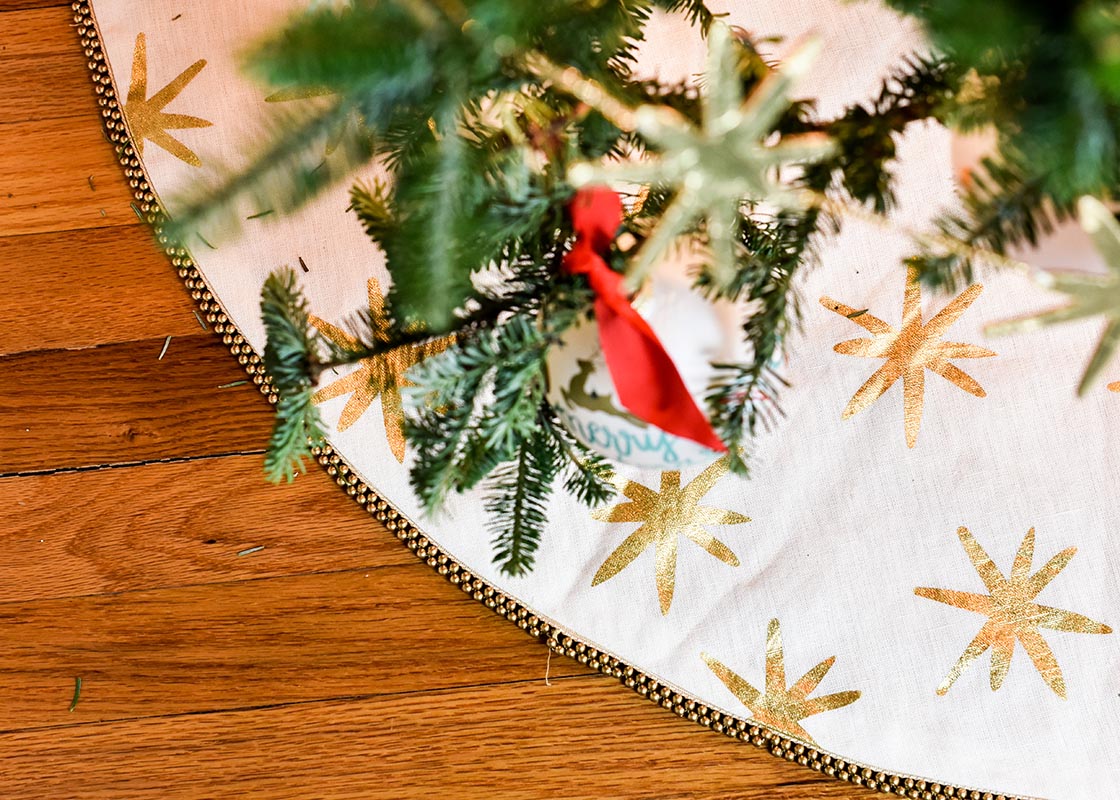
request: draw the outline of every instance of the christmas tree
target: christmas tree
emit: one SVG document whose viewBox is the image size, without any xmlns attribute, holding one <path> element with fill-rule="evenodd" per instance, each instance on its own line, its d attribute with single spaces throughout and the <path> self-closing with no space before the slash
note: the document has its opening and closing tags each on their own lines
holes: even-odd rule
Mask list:
<svg viewBox="0 0 1120 800">
<path fill-rule="evenodd" d="M 248 66 L 274 91 L 319 98 L 311 111 L 291 112 L 247 169 L 183 202 L 173 229 L 186 247 L 211 221 L 239 219 L 243 205 L 288 212 L 371 162 L 384 167 L 385 179 L 352 187 L 350 210 L 385 257 L 393 281 L 380 311 L 357 318 L 345 336 L 327 336 L 314 324 L 292 271 L 277 272 L 263 287 L 261 308 L 268 334 L 265 364 L 280 396 L 266 467 L 273 480 L 291 480 L 325 432 L 312 396 L 322 370 L 409 351 L 408 384 L 401 389 L 413 489 L 427 508 L 436 508 L 451 494 L 484 485 L 499 563 L 510 574 L 528 570 L 545 524 L 545 504 L 556 485 L 592 506 L 612 496 L 612 465 L 571 430 L 548 397 L 549 357 L 573 327 L 594 318 L 625 411 L 725 454 L 729 468 L 746 473 L 752 433 L 773 421 L 782 383 L 774 359 L 798 314 L 793 278 L 812 264 L 815 244 L 854 215 L 884 218 L 894 203 L 891 172 L 898 136 L 912 123 L 924 120 L 999 131 L 996 148 L 964 188 L 961 209 L 940 219 L 938 233 L 917 241 L 912 266 L 931 284 L 968 280 L 979 262 L 997 263 L 1016 244 L 1033 244 L 1086 195 L 1107 199 L 1117 183 L 1120 76 L 1120 18 L 1112 3 L 995 3 L 980 16 L 966 4 L 893 0 L 893 5 L 924 20 L 935 50 L 902 60 L 874 98 L 826 120 L 795 89 L 819 45 L 806 40 L 780 63 L 767 63 L 749 34 L 727 26 L 699 0 L 383 0 L 305 11 L 253 51 Z M 703 254 L 693 277 L 704 297 L 742 302 L 751 310 L 740 331 L 748 358 L 720 365 L 701 405 L 689 397 L 666 354 L 629 301 L 655 267 L 683 239 Z M 655 10 L 682 15 L 706 37 L 710 56 L 700 86 L 643 80 L 633 70 L 646 23 Z M 1120 321 L 1120 298 L 1087 309 Z M 1108 358 L 1115 343 L 1106 338 L 1094 364 Z M 1093 229 L 1112 233 L 1108 213 Z"/>
</svg>

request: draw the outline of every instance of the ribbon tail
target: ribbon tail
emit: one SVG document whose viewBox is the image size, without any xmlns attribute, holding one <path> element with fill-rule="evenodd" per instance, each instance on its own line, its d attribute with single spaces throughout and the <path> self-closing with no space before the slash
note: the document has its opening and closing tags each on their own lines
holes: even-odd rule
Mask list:
<svg viewBox="0 0 1120 800">
<path fill-rule="evenodd" d="M 707 417 L 696 403 L 664 347 L 644 318 L 627 302 L 618 306 L 600 296 L 595 303 L 595 315 L 598 323 L 601 347 L 621 404 L 634 415 L 669 433 L 695 442 L 717 452 L 726 452 L 727 448 L 713 429 Z"/>
</svg>

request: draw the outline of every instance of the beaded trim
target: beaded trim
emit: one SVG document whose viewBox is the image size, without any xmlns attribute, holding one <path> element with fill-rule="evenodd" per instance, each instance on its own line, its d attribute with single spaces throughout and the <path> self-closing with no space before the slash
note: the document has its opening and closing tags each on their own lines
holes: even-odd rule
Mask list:
<svg viewBox="0 0 1120 800">
<path fill-rule="evenodd" d="M 600 651 L 541 618 L 520 603 L 459 564 L 404 517 L 390 502 L 368 486 L 330 445 L 313 450 L 316 460 L 344 491 L 428 565 L 465 593 L 546 644 L 552 652 L 569 657 L 617 680 L 640 695 L 686 719 L 832 777 L 879 792 L 920 800 L 1027 800 L 1019 797 L 959 787 L 870 768 L 819 750 L 752 721 L 715 710 L 609 654 Z M 73 2 L 74 25 L 86 57 L 105 128 L 133 192 L 138 213 L 152 227 L 159 242 L 206 320 L 271 404 L 278 403 L 278 395 L 257 351 L 246 341 L 214 297 L 188 251 L 171 243 L 161 230 L 164 215 L 129 137 L 89 0 Z"/>
</svg>

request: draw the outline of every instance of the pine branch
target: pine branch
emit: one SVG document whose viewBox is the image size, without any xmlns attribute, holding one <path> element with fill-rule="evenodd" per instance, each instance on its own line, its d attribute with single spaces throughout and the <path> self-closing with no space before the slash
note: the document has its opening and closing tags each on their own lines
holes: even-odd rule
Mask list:
<svg viewBox="0 0 1120 800">
<path fill-rule="evenodd" d="M 368 185 L 358 182 L 353 185 L 350 192 L 351 208 L 361 223 L 366 234 L 372 241 L 380 243 L 393 229 L 396 223 L 390 207 L 390 189 L 384 181 L 374 180 Z"/>
<path fill-rule="evenodd" d="M 450 35 L 452 23 L 441 13 L 418 13 L 419 9 L 435 7 L 429 0 L 389 0 L 373 4 L 361 3 L 339 7 L 325 6 L 295 14 L 282 29 L 260 42 L 251 52 L 247 61 L 251 72 L 268 84 L 275 86 L 319 86 L 338 91 L 374 90 L 381 82 L 410 84 L 418 91 L 433 84 L 438 63 L 431 59 L 434 49 Z"/>
<path fill-rule="evenodd" d="M 705 35 L 717 17 L 702 0 L 653 0 L 653 5 L 671 13 L 680 13 L 686 16 L 692 26 L 700 28 Z"/>
<path fill-rule="evenodd" d="M 928 245 L 911 262 L 919 271 L 923 280 L 932 285 L 954 288 L 973 282 L 975 270 L 975 254 L 984 250 L 1004 254 L 1013 246 L 1020 244 L 1036 245 L 1042 235 L 1049 234 L 1056 223 L 1069 217 L 1073 211 L 1073 204 L 1060 205 L 1050 202 L 1044 187 L 1046 178 L 1030 174 L 1020 165 L 987 158 L 982 163 L 981 169 L 974 171 L 962 197 L 963 212 L 943 215 L 936 223 L 942 240 Z"/>
<path fill-rule="evenodd" d="M 271 143 L 246 168 L 236 173 L 230 172 L 217 183 L 196 185 L 188 194 L 172 199 L 169 205 L 171 219 L 164 229 L 170 238 L 188 248 L 196 245 L 195 236 L 216 241 L 237 231 L 246 216 L 266 209 L 279 213 L 290 213 L 304 205 L 325 188 L 350 175 L 374 156 L 374 142 L 371 132 L 360 120 L 359 106 L 354 98 L 340 97 L 324 108 L 290 111 L 272 122 L 269 129 L 261 135 Z M 325 153 L 328 140 L 336 144 L 329 157 Z"/>
<path fill-rule="evenodd" d="M 832 157 L 807 168 L 804 181 L 814 189 L 823 190 L 832 182 L 832 175 L 837 174 L 845 191 L 857 201 L 870 203 L 875 211 L 882 213 L 894 205 L 890 167 L 896 155 L 897 138 L 911 122 L 943 117 L 947 114 L 953 84 L 950 66 L 943 59 L 913 55 L 903 61 L 884 82 L 876 99 L 868 105 L 852 105 L 841 117 L 822 125 L 808 127 L 826 133 L 837 143 L 837 153 Z"/>
<path fill-rule="evenodd" d="M 419 387 L 407 393 L 409 402 L 406 419 L 406 434 L 421 455 L 411 473 L 412 486 L 427 509 L 437 508 L 449 492 L 470 490 L 494 464 L 507 460 L 516 452 L 517 444 L 535 430 L 536 410 L 544 389 L 545 341 L 530 317 L 518 315 L 492 329 L 476 331 L 459 339 L 454 346 L 416 366 L 412 379 Z"/>
<path fill-rule="evenodd" d="M 445 110 L 440 127 L 442 135 L 432 150 L 430 173 L 425 174 L 412 169 L 413 165 L 406 165 L 398 177 L 400 184 L 396 194 L 397 209 L 402 211 L 394 238 L 384 241 L 390 271 L 395 278 L 390 297 L 396 313 L 404 320 L 415 321 L 436 332 L 446 332 L 452 327 L 454 312 L 470 294 L 470 272 L 483 266 L 482 255 L 464 252 L 463 235 L 473 215 L 467 196 L 471 168 L 478 166 L 468 158 L 467 144 L 456 132 L 458 118 L 457 103 L 451 102 Z"/>
<path fill-rule="evenodd" d="M 559 466 L 554 442 L 544 429 L 536 428 L 520 443 L 514 459 L 495 470 L 487 486 L 487 494 L 484 507 L 490 518 L 490 526 L 494 536 L 495 559 L 505 575 L 522 576 L 532 568 L 534 556 L 547 523 L 546 507 Z"/>
<path fill-rule="evenodd" d="M 1061 3 L 1014 0 L 988 0 L 981 15 L 968 0 L 887 0 L 891 5 L 920 17 L 933 44 L 955 62 L 963 79 L 958 100 L 962 117 L 973 126 L 980 120 L 1001 132 L 1000 153 L 1006 159 L 1020 153 L 1034 176 L 1041 178 L 1041 193 L 1063 207 L 1085 194 L 1112 192 L 1120 181 L 1120 84 L 1116 52 L 1110 43 L 1120 36 L 1120 18 L 1113 3 L 1096 0 L 1069 0 Z"/>
<path fill-rule="evenodd" d="M 265 459 L 265 472 L 271 482 L 293 481 L 296 474 L 304 472 L 304 458 L 311 458 L 311 448 L 323 444 L 325 433 L 319 413 L 311 399 L 318 369 L 316 337 L 309 321 L 306 300 L 299 291 L 295 273 L 290 269 L 282 269 L 269 276 L 262 289 L 261 311 L 268 338 L 264 354 L 266 370 L 279 394 L 274 424 Z"/>
<path fill-rule="evenodd" d="M 705 399 L 713 426 L 730 451 L 730 467 L 737 473 L 746 474 L 747 470 L 743 455 L 746 451 L 746 439 L 755 433 L 759 425 L 769 427 L 781 412 L 777 397 L 785 382 L 774 368 L 784 338 L 797 314 L 791 287 L 794 278 L 811 246 L 810 237 L 817 231 L 820 218 L 818 211 L 811 210 L 803 215 L 783 214 L 770 221 L 742 218 L 740 234 L 746 257 L 741 259 L 742 267 L 729 291 L 750 303 L 751 313 L 742 327 L 744 338 L 751 347 L 751 361 L 738 364 L 720 364 Z"/>
<path fill-rule="evenodd" d="M 601 505 L 616 495 L 616 489 L 612 482 L 613 470 L 609 462 L 577 440 L 561 421 L 551 406 L 546 402 L 541 405 L 539 416 L 539 425 L 553 440 L 555 448 L 562 454 L 563 472 L 565 478 L 564 489 L 582 503 L 589 506 Z"/>
</svg>

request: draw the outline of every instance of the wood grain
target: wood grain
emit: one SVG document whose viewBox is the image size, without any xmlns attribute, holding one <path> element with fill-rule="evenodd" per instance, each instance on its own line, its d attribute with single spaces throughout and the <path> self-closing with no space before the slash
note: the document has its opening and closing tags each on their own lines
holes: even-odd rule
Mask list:
<svg viewBox="0 0 1120 800">
<path fill-rule="evenodd" d="M 547 797 L 717 800 L 731 797 L 797 800 L 852 797 L 859 790 L 774 758 L 743 743 L 681 721 L 653 705 L 640 702 L 609 679 L 599 676 L 504 686 L 491 686 L 199 716 L 121 722 L 112 726 L 81 726 L 0 736 L 0 790 L 6 798 L 137 798 L 261 797 L 274 798 L 421 798 L 447 796 L 463 800 L 539 800 Z"/>
<path fill-rule="evenodd" d="M 273 486 L 262 480 L 260 454 L 147 466 L 142 469 L 113 469 L 0 479 L 0 603 L 54 598 L 347 569 L 413 564 L 416 560 L 411 552 L 317 470 L 288 486 Z M 268 524 L 272 505 L 284 509 L 280 524 Z M 237 554 L 255 547 L 265 548 L 244 557 Z M 130 499 L 122 508 L 121 497 Z"/>
<path fill-rule="evenodd" d="M 0 265 L 4 273 L 4 307 L 14 311 L 0 328 L 0 356 L 37 349 L 78 348 L 144 339 L 191 336 L 204 332 L 187 291 L 146 227 L 134 225 L 18 236 L 0 237 Z M 143 287 L 143 302 L 137 302 L 138 287 Z"/>
<path fill-rule="evenodd" d="M 66 64 L 72 69 L 85 69 L 85 59 L 74 57 L 75 34 L 72 28 L 73 14 L 69 3 L 27 2 L 23 11 L 8 0 L 0 0 L 0 16 L 0 59 L 34 56 L 49 57 Z M 86 84 L 78 83 L 64 88 L 26 75 L 22 81 L 9 81 L 8 90 L 21 93 L 13 96 L 28 97 L 51 94 L 42 90 L 46 87 L 67 92 L 64 96 L 77 98 L 58 102 L 59 111 L 74 110 L 93 100 Z M 10 110 L 18 122 L 32 117 L 19 115 L 18 110 Z"/>
<path fill-rule="evenodd" d="M 0 358 L 0 383 L 19 388 L 0 397 L 0 475 L 64 468 L 83 467 L 258 450 L 267 442 L 271 424 L 267 402 L 252 384 L 219 388 L 246 377 L 215 335 L 201 334 L 172 339 L 162 360 L 158 358 L 166 340 L 158 339 L 101 346 L 81 351 L 80 358 L 71 351 L 41 351 Z"/>
<path fill-rule="evenodd" d="M 70 2 L 63 0 L 0 0 L 0 12 L 33 10 L 36 9 L 59 8 L 69 11 Z"/>
<path fill-rule="evenodd" d="M 99 129 L 99 115 L 92 104 L 83 116 L 8 123 L 0 126 L 0 223 L 0 236 L 123 225 L 138 222 L 131 205 L 133 195 L 122 177 L 115 153 Z M 90 190 L 89 179 L 94 181 L 94 189 Z M 96 125 L 88 124 L 91 116 Z"/>
<path fill-rule="evenodd" d="M 6 78 L 0 82 L 0 124 L 70 116 L 78 109 L 88 113 L 95 113 L 96 105 L 88 89 L 89 78 L 84 61 L 73 58 L 74 33 L 70 28 L 72 13 L 68 7 L 56 7 L 0 14 L 0 68 Z"/>
<path fill-rule="evenodd" d="M 0 240 L 0 474 L 0 569 L 0 731 L 0 797 L 42 800 L 150 798 L 423 798 L 446 794 L 464 798 L 858 798 L 872 795 L 681 720 L 605 678 L 556 656 L 422 566 L 318 471 L 281 490 L 259 482 L 259 452 L 270 423 L 268 406 L 251 386 L 217 389 L 244 376 L 224 347 L 197 326 L 185 294 L 129 208 L 131 196 L 105 139 L 66 1 L 0 0 Z M 76 675 L 85 679 L 76 711 L 68 711 Z M 163 361 L 156 360 L 167 334 L 174 337 Z"/>
<path fill-rule="evenodd" d="M 410 565 L 292 576 L 108 595 L 0 603 L 0 708 L 5 709 L 0 730 L 286 704 L 331 698 L 411 692 L 543 677 L 549 650 L 447 582 L 435 578 L 426 566 L 415 560 Z M 571 660 L 557 658 L 552 667 L 555 675 L 585 674 L 588 669 Z M 76 676 L 84 678 L 81 700 L 74 712 L 67 712 Z"/>
</svg>

